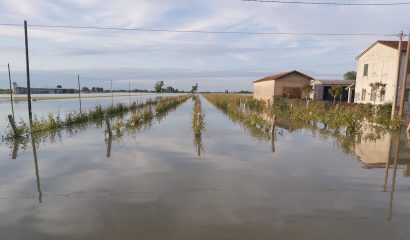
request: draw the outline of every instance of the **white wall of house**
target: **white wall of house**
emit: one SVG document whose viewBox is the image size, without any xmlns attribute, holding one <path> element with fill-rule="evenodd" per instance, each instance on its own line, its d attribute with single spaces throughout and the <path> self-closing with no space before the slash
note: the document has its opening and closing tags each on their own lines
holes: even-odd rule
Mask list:
<svg viewBox="0 0 410 240">
<path fill-rule="evenodd" d="M 371 90 L 370 83 L 381 82 L 386 83 L 386 93 L 384 97 L 376 96 L 375 104 L 381 104 L 393 101 L 394 92 L 396 85 L 395 85 L 397 73 L 397 66 L 398 50 L 378 43 L 360 57 L 357 62 L 357 70 L 355 100 L 356 103 L 374 103 L 371 99 Z M 367 64 L 367 73 L 366 75 L 365 68 Z"/>
<path fill-rule="evenodd" d="M 355 94 L 355 103 L 373 103 L 373 100 L 371 96 L 371 90 L 370 83 L 381 82 L 386 84 L 386 92 L 384 96 L 385 97 L 377 95 L 375 101 L 376 104 L 382 104 L 394 101 L 394 92 L 396 88 L 397 74 L 397 68 L 398 50 L 378 43 L 365 53 L 357 59 L 357 72 Z M 402 58 L 400 72 L 400 79 L 397 96 L 400 100 L 401 84 L 403 77 L 405 54 L 402 54 Z M 367 65 L 367 75 L 365 72 L 365 65 Z M 410 88 L 409 80 L 406 88 Z"/>
<path fill-rule="evenodd" d="M 320 82 L 318 81 L 316 81 L 312 83 L 313 91 L 310 95 L 310 99 L 311 98 L 314 100 L 323 100 L 324 89 L 324 85 Z"/>
</svg>

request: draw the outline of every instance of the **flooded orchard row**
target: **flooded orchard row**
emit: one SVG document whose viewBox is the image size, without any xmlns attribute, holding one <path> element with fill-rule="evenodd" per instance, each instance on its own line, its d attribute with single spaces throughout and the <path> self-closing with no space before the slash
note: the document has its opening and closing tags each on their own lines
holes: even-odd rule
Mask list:
<svg viewBox="0 0 410 240">
<path fill-rule="evenodd" d="M 38 118 L 42 118 L 47 117 L 50 112 L 56 115 L 59 114 L 64 116 L 71 112 L 87 111 L 94 109 L 96 105 L 106 106 L 115 105 L 119 103 L 128 104 L 135 102 L 141 102 L 161 96 L 178 95 L 176 94 L 150 94 L 146 93 L 140 94 L 132 93 L 128 94 L 120 93 L 115 93 L 112 95 L 108 93 L 103 94 L 84 94 L 81 100 L 81 106 L 77 95 L 65 94 L 64 95 L 38 94 L 33 95 L 33 98 L 45 99 L 50 98 L 47 100 L 33 100 L 32 103 L 33 115 Z M 15 99 L 13 102 L 16 122 L 23 120 L 28 121 L 28 111 L 27 100 L 21 100 L 26 99 L 26 95 L 14 95 Z M 1 129 L 5 128 L 8 124 L 7 115 L 12 113 L 11 106 L 9 98 L 5 95 L 0 97 L 0 113 L 2 113 L 0 119 L 0 125 Z M 67 98 L 65 99 L 57 99 L 62 96 Z"/>
<path fill-rule="evenodd" d="M 369 130 L 358 135 L 347 135 L 315 125 L 301 125 L 279 119 L 273 137 L 264 130 L 244 124 L 214 107 L 205 98 L 201 97 L 202 116 L 205 126 L 198 135 L 194 123 L 195 101 L 191 99 L 165 115 L 131 131 L 124 130 L 110 138 L 103 123 L 92 123 L 71 129 L 65 129 L 32 142 L 18 143 L 17 152 L 14 143 L 0 143 L 0 232 L 3 239 L 239 239 L 271 239 L 275 237 L 287 239 L 406 239 L 410 233 L 407 220 L 410 215 L 410 188 L 409 173 L 410 155 L 407 136 Z"/>
</svg>

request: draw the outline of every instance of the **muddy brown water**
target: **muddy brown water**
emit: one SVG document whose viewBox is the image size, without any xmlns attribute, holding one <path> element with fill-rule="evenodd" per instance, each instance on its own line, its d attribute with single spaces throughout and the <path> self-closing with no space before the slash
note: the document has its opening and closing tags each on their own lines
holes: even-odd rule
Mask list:
<svg viewBox="0 0 410 240">
<path fill-rule="evenodd" d="M 132 134 L 126 134 L 109 142 L 103 127 L 88 127 L 80 130 L 74 134 L 62 133 L 54 141 L 46 140 L 39 142 L 36 147 L 37 161 L 34 160 L 31 146 L 18 150 L 16 159 L 12 159 L 12 146 L 4 143 L 0 144 L 0 239 L 204 239 L 408 239 L 410 235 L 410 181 L 408 145 L 406 137 L 401 135 L 400 145 L 396 145 L 397 137 L 389 135 L 356 136 L 348 151 L 341 145 L 340 137 L 307 128 L 293 130 L 286 126 L 277 127 L 274 148 L 269 140 L 252 137 L 247 130 L 232 121 L 202 98 L 206 127 L 202 135 L 202 151 L 199 157 L 191 127 L 193 102 L 189 100 L 163 119 Z"/>
</svg>

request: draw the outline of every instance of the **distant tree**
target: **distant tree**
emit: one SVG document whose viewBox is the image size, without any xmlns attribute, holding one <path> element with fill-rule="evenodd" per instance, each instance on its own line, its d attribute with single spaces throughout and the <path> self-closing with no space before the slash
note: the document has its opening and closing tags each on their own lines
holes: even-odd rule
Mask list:
<svg viewBox="0 0 410 240">
<path fill-rule="evenodd" d="M 57 85 L 57 87 L 55 87 L 61 89 L 62 87 L 62 85 Z"/>
<path fill-rule="evenodd" d="M 384 96 L 385 94 L 385 88 L 387 84 L 380 82 L 376 82 L 374 83 L 370 83 L 369 85 L 371 88 L 370 97 L 373 101 L 373 105 L 375 106 L 376 98 L 379 97 Z"/>
<path fill-rule="evenodd" d="M 82 90 L 84 92 L 89 92 L 91 90 L 87 87 L 83 87 Z"/>
<path fill-rule="evenodd" d="M 349 71 L 345 73 L 343 77 L 344 77 L 345 80 L 356 80 L 356 71 Z"/>
<path fill-rule="evenodd" d="M 302 91 L 303 91 L 305 95 L 306 101 L 307 102 L 311 93 L 313 93 L 313 86 L 310 84 L 306 84 L 302 87 Z"/>
<path fill-rule="evenodd" d="M 333 86 L 328 90 L 329 94 L 333 96 L 333 105 L 335 105 L 336 99 L 339 96 L 341 96 L 343 89 L 341 86 Z"/>
<path fill-rule="evenodd" d="M 160 81 L 156 82 L 156 83 L 154 87 L 155 91 L 158 93 L 162 92 L 162 89 L 164 85 L 164 82 L 163 81 Z"/>
<path fill-rule="evenodd" d="M 198 90 L 198 83 L 196 83 L 193 87 L 192 85 L 191 93 L 196 93 Z"/>
</svg>

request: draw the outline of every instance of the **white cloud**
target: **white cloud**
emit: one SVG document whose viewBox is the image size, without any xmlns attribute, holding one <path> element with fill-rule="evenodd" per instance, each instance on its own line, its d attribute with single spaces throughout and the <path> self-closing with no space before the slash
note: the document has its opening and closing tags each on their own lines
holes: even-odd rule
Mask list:
<svg viewBox="0 0 410 240">
<path fill-rule="evenodd" d="M 53 71 L 65 69 L 72 69 L 139 68 L 157 68 L 158 78 L 162 69 L 195 69 L 200 67 L 209 71 L 224 70 L 231 73 L 233 77 L 240 74 L 237 69 L 244 71 L 257 68 L 269 73 L 297 68 L 308 72 L 342 77 L 344 71 L 355 68 L 355 56 L 378 37 L 294 36 L 284 35 L 250 35 L 228 34 L 224 35 L 206 34 L 187 34 L 163 32 L 108 31 L 68 29 L 47 29 L 31 27 L 29 32 L 32 68 Z M 214 0 L 174 1 L 149 0 L 143 1 L 107 1 L 103 0 L 81 1 L 77 0 L 53 2 L 39 0 L 29 1 L 0 1 L 0 13 L 3 17 L 2 22 L 19 23 L 26 19 L 32 24 L 97 26 L 191 30 L 281 32 L 362 32 L 393 33 L 409 27 L 405 9 L 394 7 L 385 8 L 351 7 L 296 6 L 242 2 L 235 0 L 218 1 Z M 2 27 L 6 31 L 0 31 L 0 38 L 5 39 L 0 45 L 4 62 L 12 61 L 15 68 L 24 70 L 24 45 L 22 29 Z M 120 79 L 125 76 L 108 76 Z M 220 86 L 224 87 L 224 82 L 219 81 Z M 0 81 L 6 76 L 0 75 Z M 245 86 L 250 82 L 241 82 Z M 194 75 L 190 77 L 203 77 Z"/>
</svg>

